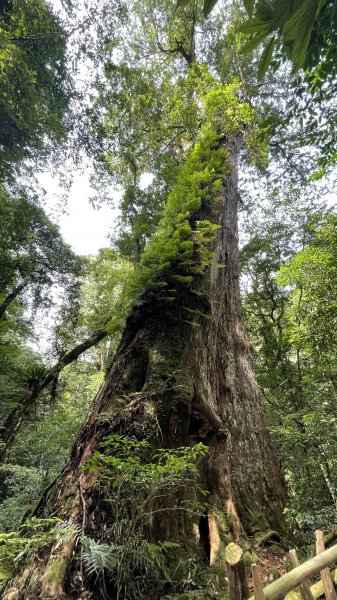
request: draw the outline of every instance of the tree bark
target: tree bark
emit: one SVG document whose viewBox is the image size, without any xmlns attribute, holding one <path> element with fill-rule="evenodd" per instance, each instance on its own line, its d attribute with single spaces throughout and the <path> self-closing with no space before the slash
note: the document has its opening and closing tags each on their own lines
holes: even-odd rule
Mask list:
<svg viewBox="0 0 337 600">
<path fill-rule="evenodd" d="M 91 474 L 82 475 L 79 492 L 79 471 L 106 436 L 115 433 L 149 439 L 155 447 L 177 447 L 202 441 L 209 449 L 208 455 L 200 463 L 200 485 L 208 491 L 210 506 L 218 508 L 217 524 L 213 522 L 211 536 L 209 531 L 209 518 L 189 517 L 182 511 L 159 512 L 151 519 L 150 538 L 189 544 L 199 528 L 199 545 L 205 549 L 205 561 L 214 556 L 218 548 L 212 548 L 212 542 L 219 546 L 219 537 L 230 530 L 234 539 L 238 539 L 244 529 L 249 532 L 252 519 L 280 531 L 283 526 L 282 511 L 286 498 L 285 486 L 270 442 L 253 370 L 251 348 L 244 329 L 239 290 L 237 203 L 238 201 L 237 157 L 240 139 L 225 143 L 230 157 L 230 175 L 225 175 L 219 200 L 204 201 L 197 218 L 210 220 L 220 226 L 213 239 L 214 261 L 199 281 L 197 292 L 177 283 L 176 300 L 167 304 L 155 296 L 135 307 L 126 322 L 125 330 L 92 413 L 89 416 L 73 447 L 71 459 L 60 480 L 55 507 L 64 518 L 81 519 L 81 497 L 84 497 L 87 522 L 90 522 L 91 533 L 104 540 L 104 522 L 95 498 Z M 58 596 L 50 596 L 51 590 L 44 589 L 43 579 L 34 574 L 35 582 L 31 592 L 24 592 L 21 598 L 59 597 L 65 590 L 57 584 Z M 69 494 L 74 500 L 69 508 Z"/>
</svg>

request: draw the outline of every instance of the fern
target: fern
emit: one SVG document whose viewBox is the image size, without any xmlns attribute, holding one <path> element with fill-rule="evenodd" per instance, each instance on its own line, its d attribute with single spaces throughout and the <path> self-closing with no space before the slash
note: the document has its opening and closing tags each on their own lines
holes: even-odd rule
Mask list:
<svg viewBox="0 0 337 600">
<path fill-rule="evenodd" d="M 83 549 L 82 558 L 86 571 L 89 576 L 95 575 L 98 577 L 102 577 L 106 573 L 113 573 L 116 569 L 116 561 L 113 550 L 113 546 L 106 544 L 101 544 L 96 542 L 91 538 L 87 536 L 83 536 L 82 541 Z"/>
</svg>

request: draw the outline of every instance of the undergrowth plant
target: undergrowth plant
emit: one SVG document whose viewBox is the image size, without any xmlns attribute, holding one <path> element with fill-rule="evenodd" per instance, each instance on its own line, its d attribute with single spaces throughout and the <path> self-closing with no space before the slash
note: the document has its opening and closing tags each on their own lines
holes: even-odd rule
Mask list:
<svg viewBox="0 0 337 600">
<path fill-rule="evenodd" d="M 109 524 L 103 540 L 96 541 L 86 535 L 82 539 L 82 559 L 87 575 L 93 578 L 99 584 L 102 597 L 107 597 L 113 581 L 116 600 L 123 598 L 134 599 L 142 597 L 146 588 L 162 589 L 167 585 L 172 586 L 181 583 L 178 574 L 172 572 L 172 558 L 179 549 L 179 544 L 169 541 L 164 541 L 155 544 L 147 539 L 146 534 L 157 515 L 169 511 L 182 511 L 189 516 L 205 514 L 206 508 L 205 498 L 207 493 L 198 482 L 198 468 L 196 462 L 207 453 L 207 447 L 201 443 L 191 447 L 153 450 L 149 442 L 113 435 L 100 444 L 100 449 L 87 461 L 85 471 L 97 475 L 97 489 L 105 519 Z M 180 496 L 181 500 L 177 503 L 172 500 Z M 186 494 L 187 489 L 194 491 Z"/>
<path fill-rule="evenodd" d="M 20 562 L 29 556 L 31 556 L 46 544 L 62 540 L 64 541 L 78 533 L 77 529 L 73 524 L 63 521 L 58 517 L 42 518 L 33 517 L 28 519 L 19 527 L 17 531 L 12 531 L 8 533 L 0 533 L 0 589 L 11 577 Z"/>
</svg>

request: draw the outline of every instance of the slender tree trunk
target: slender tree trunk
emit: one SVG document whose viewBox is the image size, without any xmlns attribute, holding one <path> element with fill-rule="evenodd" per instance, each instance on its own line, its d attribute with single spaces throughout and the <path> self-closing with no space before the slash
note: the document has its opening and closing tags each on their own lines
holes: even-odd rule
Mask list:
<svg viewBox="0 0 337 600">
<path fill-rule="evenodd" d="M 105 437 L 114 433 L 150 439 L 155 446 L 176 447 L 201 441 L 209 446 L 209 453 L 200 464 L 200 483 L 209 493 L 208 501 L 222 516 L 207 515 L 190 520 L 182 510 L 159 513 L 151 521 L 149 536 L 156 540 L 171 540 L 185 544 L 191 543 L 193 536 L 206 551 L 207 558 L 214 563 L 223 532 L 231 531 L 234 538 L 238 538 L 244 529 L 248 532 L 252 519 L 279 529 L 283 527 L 282 512 L 286 496 L 284 483 L 269 440 L 253 369 L 250 345 L 245 332 L 240 302 L 238 268 L 237 193 L 237 154 L 241 140 L 237 139 L 228 145 L 232 171 L 224 178 L 219 201 L 203 203 L 198 219 L 208 219 L 220 226 L 214 237 L 214 263 L 200 279 L 197 293 L 177 284 L 177 296 L 175 302 L 167 303 L 155 298 L 135 307 L 128 319 L 122 338 L 93 411 L 78 436 L 68 465 L 61 478 L 56 503 L 58 514 L 82 523 L 83 509 L 95 539 L 104 540 L 104 521 L 94 493 L 92 474 L 79 475 L 80 469 Z M 27 571 L 18 584 L 28 590 L 19 599 L 60 597 L 64 590 L 64 568 L 57 584 L 50 585 L 49 573 L 54 572 L 55 560 L 71 562 L 71 552 L 65 549 L 61 556 L 55 547 L 50 555 L 47 551 L 43 560 Z"/>
<path fill-rule="evenodd" d="M 41 392 L 50 384 L 57 380 L 61 372 L 65 367 L 73 362 L 87 350 L 94 346 L 107 336 L 107 329 L 102 329 L 83 341 L 65 354 L 59 359 L 57 363 L 53 366 L 42 376 L 29 382 L 27 392 L 15 408 L 13 408 L 0 428 L 0 439 L 1 443 L 0 458 L 0 462 L 4 462 L 16 435 L 29 411 L 36 402 Z"/>
</svg>

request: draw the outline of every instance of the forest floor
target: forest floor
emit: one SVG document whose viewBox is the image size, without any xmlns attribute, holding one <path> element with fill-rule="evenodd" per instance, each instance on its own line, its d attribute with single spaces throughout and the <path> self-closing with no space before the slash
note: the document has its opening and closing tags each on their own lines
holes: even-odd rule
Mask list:
<svg viewBox="0 0 337 600">
<path fill-rule="evenodd" d="M 289 556 L 285 549 L 278 544 L 274 544 L 267 546 L 262 546 L 257 543 L 253 543 L 251 549 L 252 555 L 256 561 L 258 574 L 264 586 L 281 576 L 288 571 L 290 567 L 289 560 Z M 253 581 L 250 574 L 247 578 L 249 589 L 252 593 L 254 592 Z"/>
</svg>

